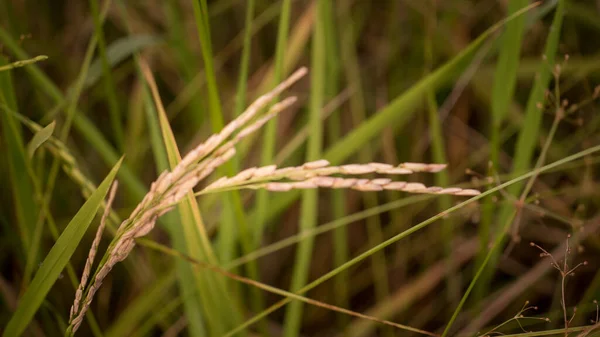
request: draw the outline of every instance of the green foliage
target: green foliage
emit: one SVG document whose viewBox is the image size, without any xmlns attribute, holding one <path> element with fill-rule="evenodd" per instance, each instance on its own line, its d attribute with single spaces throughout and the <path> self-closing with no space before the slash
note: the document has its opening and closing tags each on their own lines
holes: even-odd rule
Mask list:
<svg viewBox="0 0 600 337">
<path fill-rule="evenodd" d="M 55 127 L 55 122 L 53 121 L 45 127 L 39 131 L 35 133 L 33 137 L 27 146 L 27 152 L 30 159 L 33 157 L 35 151 L 38 148 L 51 137 Z"/>
<path fill-rule="evenodd" d="M 90 226 L 114 179 L 121 183 L 98 249 L 110 251 L 123 233 L 122 219 L 127 219 L 163 172 L 174 169 L 186 154 L 241 115 L 250 102 L 271 89 L 302 65 L 310 72 L 274 102 L 296 95 L 296 102 L 235 146 L 235 155 L 181 198 L 172 211 L 159 216 L 156 228 L 135 240 L 135 248 L 104 279 L 77 335 L 112 336 L 184 335 L 195 336 L 342 335 L 346 336 L 473 335 L 478 331 L 518 336 L 559 335 L 592 336 L 597 322 L 594 299 L 600 291 L 597 222 L 599 208 L 597 182 L 600 79 L 597 8 L 585 1 L 415 1 L 250 1 L 207 0 L 145 2 L 88 0 L 75 5 L 64 1 L 31 7 L 29 2 L 0 2 L 0 187 L 0 331 L 6 336 L 60 335 L 71 322 L 69 312 L 93 237 Z M 374 163 L 433 162 L 449 164 L 444 173 L 377 177 L 381 186 L 389 186 L 386 178 L 431 186 L 477 188 L 484 193 L 471 198 L 453 195 L 407 195 L 401 190 L 359 193 L 351 190 L 294 189 L 278 193 L 247 182 L 216 194 L 202 193 L 209 184 L 254 166 L 298 166 L 324 158 L 333 165 Z M 539 243 L 555 256 L 558 264 L 584 259 L 562 247 L 569 233 L 571 246 L 581 245 L 588 264 L 579 268 L 574 281 L 566 282 L 528 242 Z M 542 305 L 536 313 L 521 308 L 525 300 Z M 93 278 L 109 258 L 106 254 L 91 274 Z M 248 123 L 261 119 L 271 104 Z M 146 205 L 157 212 L 166 205 Z M 373 173 L 354 177 L 374 179 Z"/>
<path fill-rule="evenodd" d="M 46 297 L 48 293 L 60 275 L 66 265 L 71 258 L 101 205 L 112 183 L 121 164 L 121 159 L 112 169 L 98 188 L 83 205 L 71 220 L 43 261 L 40 267 L 28 288 L 21 299 L 17 308 L 11 319 L 3 332 L 3 336 L 16 336 L 21 335 Z"/>
</svg>

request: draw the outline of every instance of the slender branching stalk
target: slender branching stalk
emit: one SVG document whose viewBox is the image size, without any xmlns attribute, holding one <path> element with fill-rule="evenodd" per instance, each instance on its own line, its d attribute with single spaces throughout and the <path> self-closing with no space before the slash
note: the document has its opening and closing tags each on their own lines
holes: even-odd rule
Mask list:
<svg viewBox="0 0 600 337">
<path fill-rule="evenodd" d="M 530 243 L 531 246 L 541 250 L 540 257 L 547 257 L 551 259 L 551 266 L 558 270 L 561 276 L 561 305 L 563 313 L 564 327 L 564 336 L 567 337 L 569 333 L 569 327 L 576 313 L 576 308 L 573 309 L 573 313 L 569 319 L 568 316 L 568 312 L 566 304 L 565 292 L 566 286 L 566 280 L 568 276 L 572 276 L 577 268 L 587 265 L 587 261 L 582 262 L 571 268 L 568 263 L 568 258 L 571 251 L 568 241 L 570 237 L 568 234 L 565 254 L 562 264 L 558 261 L 545 249 L 533 242 Z"/>
</svg>

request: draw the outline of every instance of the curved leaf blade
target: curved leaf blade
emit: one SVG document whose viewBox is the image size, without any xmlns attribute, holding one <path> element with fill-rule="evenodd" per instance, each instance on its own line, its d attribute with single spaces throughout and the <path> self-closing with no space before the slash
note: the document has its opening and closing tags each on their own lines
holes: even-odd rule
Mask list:
<svg viewBox="0 0 600 337">
<path fill-rule="evenodd" d="M 83 237 L 95 215 L 103 201 L 114 178 L 122 162 L 123 158 L 121 158 L 112 169 L 101 184 L 74 216 L 49 252 L 25 293 L 21 299 L 18 307 L 8 323 L 2 336 L 17 336 L 21 335 L 31 320 L 59 276 L 70 259 L 80 241 Z"/>
<path fill-rule="evenodd" d="M 27 151 L 29 158 L 33 158 L 33 156 L 38 147 L 48 140 L 52 135 L 54 131 L 55 127 L 55 121 L 53 121 L 42 129 L 35 133 L 32 139 L 27 146 Z"/>
</svg>

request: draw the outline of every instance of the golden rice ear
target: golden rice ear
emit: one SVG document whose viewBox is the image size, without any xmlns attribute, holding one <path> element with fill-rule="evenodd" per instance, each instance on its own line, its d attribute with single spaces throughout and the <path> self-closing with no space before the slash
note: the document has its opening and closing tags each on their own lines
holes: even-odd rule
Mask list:
<svg viewBox="0 0 600 337">
<path fill-rule="evenodd" d="M 370 180 L 366 179 L 317 177 L 306 180 L 297 182 L 273 182 L 264 184 L 244 185 L 240 188 L 262 188 L 275 192 L 288 191 L 294 189 L 301 189 L 322 187 L 323 188 L 347 188 L 365 192 L 372 191 L 393 190 L 411 193 L 430 194 L 443 194 L 461 196 L 476 196 L 482 193 L 480 191 L 473 189 L 449 188 L 445 189 L 441 187 L 434 186 L 428 187 L 420 183 L 410 183 L 378 178 Z"/>
<path fill-rule="evenodd" d="M 283 92 L 307 73 L 307 68 L 301 68 L 271 91 L 260 97 L 244 112 L 237 118 L 224 127 L 222 131 L 209 137 L 205 142 L 199 145 L 188 153 L 171 172 L 162 172 L 152 185 L 149 191 L 127 219 L 121 225 L 114 240 L 105 253 L 104 263 L 100 265 L 90 286 L 84 291 L 90 270 L 84 271 L 85 280 L 77 291 L 76 298 L 72 307 L 69 328 L 73 333 L 77 330 L 95 294 L 107 274 L 111 271 L 115 264 L 125 259 L 135 246 L 135 239 L 146 235 L 153 229 L 158 217 L 169 211 L 178 203 L 201 181 L 235 154 L 235 145 L 246 136 L 259 129 L 270 119 L 280 112 L 287 108 L 296 101 L 295 97 L 287 98 L 271 106 L 265 116 L 250 123 L 261 109 L 266 106 Z M 90 254 L 92 261 L 98 246 L 93 244 Z M 268 175 L 267 169 L 263 169 L 259 174 Z M 235 132 L 239 133 L 231 139 Z"/>
<path fill-rule="evenodd" d="M 326 159 L 305 163 L 296 167 L 290 167 L 278 169 L 275 165 L 269 165 L 264 167 L 247 169 L 230 178 L 222 177 L 202 190 L 199 194 L 213 193 L 225 190 L 240 188 L 258 189 L 263 188 L 270 191 L 281 192 L 293 189 L 303 189 L 323 187 L 328 188 L 348 188 L 363 191 L 395 190 L 413 193 L 446 194 L 461 196 L 474 196 L 480 194 L 478 190 L 457 188 L 427 187 L 420 183 L 397 182 L 388 178 L 360 179 L 341 177 L 331 177 L 335 174 L 348 175 L 362 175 L 372 173 L 391 175 L 398 175 L 411 174 L 415 172 L 438 172 L 447 166 L 444 164 L 404 163 L 395 167 L 391 165 L 382 163 L 353 164 L 338 166 L 330 166 Z M 287 180 L 282 182 L 275 182 L 280 180 Z"/>
<path fill-rule="evenodd" d="M 290 87 L 308 73 L 308 68 L 302 67 L 296 71 L 280 84 L 272 90 L 256 99 L 250 106 L 235 119 L 229 123 L 217 134 L 212 135 L 203 143 L 199 145 L 187 154 L 173 171 L 176 176 L 183 174 L 182 169 L 191 165 L 207 157 L 237 131 L 241 130 L 235 138 L 235 143 L 261 127 L 270 119 L 280 112 L 287 108 L 296 101 L 296 97 L 290 97 L 273 105 L 265 116 L 249 126 L 246 125 L 258 114 L 261 109 L 265 107 L 270 103 L 284 91 Z"/>
</svg>

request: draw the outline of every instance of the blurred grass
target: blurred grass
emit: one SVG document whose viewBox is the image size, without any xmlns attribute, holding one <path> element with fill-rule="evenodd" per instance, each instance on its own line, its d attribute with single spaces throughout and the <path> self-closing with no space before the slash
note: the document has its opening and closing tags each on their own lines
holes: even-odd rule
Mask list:
<svg viewBox="0 0 600 337">
<path fill-rule="evenodd" d="M 315 161 L 321 159 L 323 126 L 321 116 L 321 112 L 324 104 L 326 76 L 326 42 L 325 38 L 326 0 L 318 0 L 316 7 L 311 49 L 311 65 L 308 122 L 310 133 L 307 141 L 306 162 Z M 309 237 L 298 244 L 291 280 L 290 291 L 295 292 L 304 287 L 308 281 L 314 245 L 313 238 Z M 318 219 L 318 208 L 319 198 L 317 189 L 307 189 L 302 192 L 299 226 L 300 232 L 313 230 L 316 226 Z M 303 315 L 303 303 L 294 300 L 286 309 L 285 323 L 283 333 L 285 337 L 299 336 Z"/>
<path fill-rule="evenodd" d="M 26 309 L 32 318 L 21 322 L 18 330 L 34 336 L 61 334 L 93 233 L 85 233 L 67 265 L 68 280 L 51 269 L 54 286 L 37 297 L 39 312 L 33 316 L 28 298 L 48 267 L 38 262 L 53 249 L 85 198 L 93 197 L 94 186 L 124 153 L 125 159 L 117 175 L 122 187 L 110 218 L 109 233 L 128 215 L 160 172 L 174 165 L 180 156 L 240 113 L 252 98 L 264 93 L 301 64 L 309 66 L 311 76 L 285 95 L 298 95 L 300 103 L 268 124 L 262 134 L 240 144 L 236 158 L 214 176 L 232 175 L 247 167 L 272 164 L 298 165 L 305 161 L 325 158 L 333 163 L 417 161 L 449 162 L 448 171 L 431 177 L 422 173 L 406 180 L 444 186 L 462 183 L 489 190 L 478 203 L 453 197 L 407 196 L 402 193 L 366 193 L 310 190 L 284 193 L 239 191 L 196 199 L 189 195 L 139 246 L 173 248 L 178 252 L 276 288 L 259 288 L 236 281 L 160 251 L 138 249 L 105 280 L 80 335 L 160 335 L 223 336 L 240 332 L 267 336 L 392 335 L 404 336 L 412 334 L 328 309 L 326 303 L 440 334 L 467 327 L 495 296 L 501 299 L 509 285 L 520 280 L 539 260 L 526 244 L 531 240 L 549 247 L 561 244 L 568 233 L 597 215 L 598 109 L 595 91 L 599 79 L 597 5 L 577 0 L 546 1 L 537 8 L 520 12 L 530 1 L 389 2 L 376 5 L 368 1 L 260 1 L 216 0 L 127 2 L 89 0 L 77 4 L 59 1 L 50 6 L 22 0 L 0 3 L 0 173 L 0 238 L 0 326 L 12 325 Z M 580 244 L 586 249 L 570 258 L 589 262 L 567 286 L 567 308 L 579 303 L 578 325 L 595 318 L 590 301 L 600 294 L 597 269 L 599 240 L 594 235 Z M 539 314 L 557 315 L 554 299 L 555 278 L 539 274 L 536 287 L 522 289 L 509 304 L 485 321 L 499 324 L 514 316 L 526 298 L 540 307 Z M 553 106 L 556 94 L 574 104 L 591 100 L 559 123 L 552 123 L 555 112 L 537 109 L 538 102 Z M 504 244 L 504 232 L 516 211 L 515 198 L 521 197 L 524 179 L 529 179 L 519 220 L 520 243 Z M 565 52 L 570 55 L 558 82 L 552 80 L 552 66 Z M 556 161 L 573 165 L 556 166 L 539 177 L 533 165 Z M 326 306 L 305 306 L 302 299 L 277 289 L 287 289 L 319 301 Z M 543 334 L 561 325 L 526 326 Z M 520 332 L 518 325 L 507 325 L 502 332 Z M 138 68 L 143 59 L 149 65 L 145 75 Z M 289 302 L 286 311 L 266 315 Z M 520 182 L 498 184 L 519 176 Z"/>
<path fill-rule="evenodd" d="M 435 95 L 435 91 L 432 87 L 426 94 L 426 104 L 428 115 L 429 129 L 431 141 L 432 161 L 439 163 L 444 163 L 448 162 L 446 151 L 446 146 L 442 130 L 442 117 L 438 111 L 438 104 Z M 455 240 L 453 219 L 444 219 L 440 233 L 442 242 L 445 242 L 445 249 L 444 253 L 448 256 L 447 266 L 448 270 L 447 291 L 447 298 L 450 303 L 455 304 L 458 302 L 460 287 L 460 279 L 456 272 L 453 246 Z M 424 58 L 425 76 L 431 71 L 434 58 L 433 52 L 432 36 L 436 28 L 436 11 L 435 2 L 432 2 L 432 7 L 425 17 L 425 35 L 427 38 L 424 44 Z M 440 213 L 451 207 L 452 202 L 450 196 L 440 196 L 438 204 Z M 440 172 L 435 179 L 435 184 L 439 186 L 448 186 L 450 181 L 449 176 L 447 172 Z"/>
<path fill-rule="evenodd" d="M 31 178 L 27 172 L 31 172 L 30 163 L 30 159 L 26 154 L 22 133 L 18 123 L 14 118 L 3 109 L 2 118 L 2 132 L 4 140 L 5 151 L 9 167 L 10 181 L 12 188 L 17 228 L 19 234 L 22 252 L 25 257 L 32 244 L 32 236 L 36 220 L 36 210 L 35 195 L 33 185 Z M 5 105 L 13 111 L 17 111 L 17 103 L 10 72 L 3 71 L 0 75 L 0 102 Z M 4 65 L 8 64 L 5 58 L 0 58 L 0 64 Z"/>
<path fill-rule="evenodd" d="M 284 61 L 286 57 L 286 50 L 288 38 L 291 12 L 291 0 L 282 0 L 277 30 L 277 37 L 274 61 L 274 65 L 273 86 L 282 80 L 284 76 Z M 264 166 L 271 164 L 275 153 L 276 132 L 277 128 L 278 118 L 276 117 L 268 122 L 265 127 L 262 145 L 262 150 L 260 156 L 261 159 L 260 164 Z M 267 213 L 269 198 L 269 192 L 265 190 L 257 191 L 256 202 L 256 211 L 258 215 L 255 225 L 255 237 L 259 244 L 264 232 L 266 220 L 263 215 Z"/>
<path fill-rule="evenodd" d="M 124 149 L 124 134 L 122 124 L 122 118 L 117 98 L 116 89 L 109 63 L 106 48 L 106 44 L 102 24 L 103 20 L 99 11 L 99 5 L 97 0 L 89 0 L 90 8 L 93 16 L 95 33 L 98 41 L 98 47 L 99 55 L 102 67 L 103 77 L 103 82 L 105 89 L 106 97 L 108 101 L 111 124 L 111 129 L 114 134 L 114 140 L 117 145 L 117 149 L 123 151 Z"/>
<path fill-rule="evenodd" d="M 514 95 L 517 72 L 519 65 L 523 36 L 525 32 L 525 16 L 521 16 L 508 23 L 502 35 L 498 54 L 498 58 L 493 79 L 490 107 L 491 116 L 490 131 L 490 166 L 488 174 L 493 174 L 499 170 L 499 153 L 501 149 L 500 135 L 503 124 L 508 114 L 508 109 Z M 493 200 L 490 198 L 484 201 L 482 216 L 479 232 L 480 242 L 480 253 L 477 261 L 481 264 L 485 256 L 485 250 L 492 237 L 495 208 Z M 475 293 L 475 301 L 479 302 L 484 296 L 491 273 L 477 286 Z M 526 6 L 528 1 L 510 1 L 507 11 L 512 14 Z"/>
<path fill-rule="evenodd" d="M 546 93 L 552 77 L 552 73 L 558 51 L 558 44 L 560 40 L 562 26 L 565 8 L 565 1 L 558 0 L 558 3 L 546 43 L 543 56 L 543 60 L 540 65 L 524 111 L 523 127 L 518 135 L 512 162 L 512 172 L 516 174 L 521 174 L 531 167 L 532 158 L 533 154 L 539 143 L 539 135 L 543 110 L 539 106 L 540 103 L 544 102 Z M 511 215 L 517 207 L 513 205 L 508 204 L 498 210 L 497 228 L 510 228 L 513 218 Z M 491 261 L 491 267 L 487 269 L 482 283 L 486 286 L 490 281 L 491 275 L 498 258 L 497 256 L 492 256 Z M 517 184 L 507 189 L 508 193 L 516 197 L 520 192 L 522 188 L 522 184 Z M 506 231 L 497 229 L 495 230 L 497 236 L 504 236 Z"/>
<path fill-rule="evenodd" d="M 339 33 L 337 27 L 336 9 L 333 3 L 328 2 L 321 8 L 323 18 L 326 54 L 326 75 L 325 92 L 327 100 L 334 100 L 336 95 L 340 90 L 340 85 L 338 81 L 341 71 L 340 60 L 341 62 L 341 53 L 338 41 Z M 348 231 L 344 225 L 334 229 L 332 240 L 333 249 L 332 266 L 339 266 L 349 259 L 348 238 Z M 336 277 L 332 285 L 332 290 L 334 294 L 335 304 L 341 307 L 348 308 L 350 299 L 350 285 L 349 273 L 343 272 Z M 326 125 L 326 139 L 331 143 L 337 142 L 341 137 L 341 110 L 336 108 L 332 111 L 329 119 Z M 344 219 L 347 213 L 345 204 L 347 200 L 342 190 L 331 190 L 331 199 L 332 208 L 331 217 L 334 219 Z M 348 324 L 350 318 L 345 315 L 338 315 L 336 325 L 341 329 Z M 323 229 L 327 226 L 323 224 L 314 229 Z M 308 131 L 307 125 L 305 130 Z M 291 140 L 288 144 L 292 144 Z"/>
<path fill-rule="evenodd" d="M 363 85 L 361 80 L 360 65 L 355 51 L 357 50 L 356 39 L 349 5 L 343 5 L 340 11 L 340 35 L 339 33 L 342 67 L 349 86 L 359 89 L 350 97 L 348 103 L 352 125 L 360 125 L 367 119 L 366 112 L 366 104 L 362 89 Z M 376 301 L 381 301 L 390 296 L 389 282 L 387 272 L 388 266 L 384 252 L 373 253 L 371 266 L 375 297 Z M 370 246 L 373 246 L 380 242 L 384 239 L 380 217 L 370 217 L 366 219 L 367 235 L 367 239 Z M 357 158 L 359 162 L 372 162 L 375 160 L 370 144 L 365 144 L 363 148 L 358 152 Z M 378 204 L 377 195 L 370 193 L 366 193 L 362 197 L 365 208 L 373 208 Z M 382 331 L 383 336 L 392 336 L 392 331 L 386 326 Z"/>
</svg>

